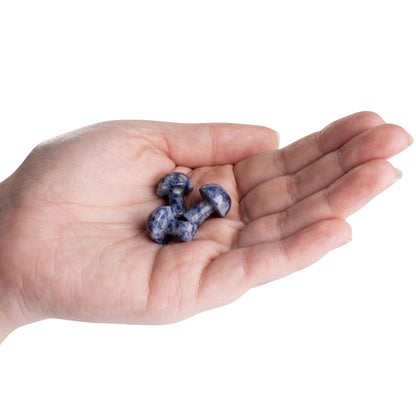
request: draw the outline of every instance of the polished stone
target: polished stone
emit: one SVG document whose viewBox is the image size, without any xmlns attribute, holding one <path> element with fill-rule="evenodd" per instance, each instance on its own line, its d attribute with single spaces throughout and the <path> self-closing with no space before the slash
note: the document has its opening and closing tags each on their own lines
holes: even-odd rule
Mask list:
<svg viewBox="0 0 416 416">
<path fill-rule="evenodd" d="M 177 216 L 183 214 L 186 210 L 184 196 L 193 190 L 193 186 L 189 178 L 185 174 L 178 172 L 172 172 L 163 176 L 161 180 L 159 181 L 157 189 L 157 195 L 161 197 L 169 197 L 169 205 L 174 208 Z"/>
<path fill-rule="evenodd" d="M 231 207 L 231 198 L 225 189 L 218 185 L 214 184 L 208 184 L 200 188 L 200 193 L 203 199 L 199 204 L 188 210 L 183 215 L 183 217 L 190 222 L 195 224 L 198 226 L 202 224 L 211 214 L 215 213 L 221 217 L 225 217 L 228 213 Z"/>
<path fill-rule="evenodd" d="M 197 228 L 196 224 L 186 221 L 181 221 L 177 219 L 176 212 L 174 208 L 170 206 L 166 206 L 155 209 L 149 216 L 147 222 L 147 228 L 150 238 L 154 241 L 160 244 L 167 244 L 173 236 L 183 241 L 192 241 L 195 237 Z"/>
</svg>

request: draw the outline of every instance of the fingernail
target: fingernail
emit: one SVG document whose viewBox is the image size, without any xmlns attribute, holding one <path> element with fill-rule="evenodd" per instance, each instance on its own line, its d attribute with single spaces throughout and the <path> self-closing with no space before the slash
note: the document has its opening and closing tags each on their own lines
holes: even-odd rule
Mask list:
<svg viewBox="0 0 416 416">
<path fill-rule="evenodd" d="M 345 239 L 346 240 L 340 242 L 338 246 L 339 247 L 345 246 L 346 245 L 352 241 L 352 238 L 349 238 Z"/>
<path fill-rule="evenodd" d="M 409 134 L 409 146 L 413 144 L 414 140 L 412 136 L 412 135 Z"/>
<path fill-rule="evenodd" d="M 274 130 L 275 133 L 277 137 L 278 143 L 280 143 L 280 133 L 276 130 Z"/>
<path fill-rule="evenodd" d="M 351 242 L 352 240 L 352 238 L 350 238 L 348 239 L 343 242 L 343 245 L 345 245 Z"/>
<path fill-rule="evenodd" d="M 402 171 L 396 168 L 395 169 L 395 180 L 396 180 L 400 179 L 403 175 Z"/>
</svg>

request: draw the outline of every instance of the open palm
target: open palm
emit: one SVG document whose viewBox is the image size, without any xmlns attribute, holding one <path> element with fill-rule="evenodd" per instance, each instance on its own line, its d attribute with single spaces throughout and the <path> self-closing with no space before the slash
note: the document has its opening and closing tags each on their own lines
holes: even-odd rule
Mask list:
<svg viewBox="0 0 416 416">
<path fill-rule="evenodd" d="M 16 172 L 2 184 L 3 210 L 7 219 L 1 239 L 1 267 L 11 293 L 19 292 L 25 315 L 29 321 L 51 317 L 92 321 L 135 323 L 164 323 L 179 320 L 201 311 L 230 302 L 252 287 L 289 274 L 314 262 L 332 249 L 350 240 L 350 228 L 344 219 L 397 179 L 397 172 L 386 159 L 404 149 L 409 143 L 409 136 L 401 127 L 385 124 L 375 113 L 363 112 L 342 119 L 321 130 L 278 151 L 276 132 L 263 127 L 226 124 L 183 124 L 131 121 L 118 121 L 96 124 L 64 135 L 36 147 Z M 163 246 L 155 243 L 147 236 L 145 224 L 150 211 L 165 203 L 154 193 L 159 179 L 169 171 L 180 171 L 190 176 L 196 190 L 186 198 L 188 208 L 200 201 L 198 188 L 207 183 L 217 183 L 228 191 L 232 199 L 232 209 L 225 219 L 211 217 L 200 226 L 195 240 L 189 243 L 173 242 Z"/>
</svg>

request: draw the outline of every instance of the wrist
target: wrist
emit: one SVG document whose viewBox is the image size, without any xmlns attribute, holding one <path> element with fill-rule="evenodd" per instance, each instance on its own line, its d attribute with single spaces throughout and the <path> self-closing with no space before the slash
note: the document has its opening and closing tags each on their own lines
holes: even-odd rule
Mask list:
<svg viewBox="0 0 416 416">
<path fill-rule="evenodd" d="M 19 327 L 34 321 L 29 319 L 26 311 L 25 304 L 21 288 L 18 283 L 18 271 L 14 269 L 11 253 L 14 251 L 10 243 L 12 234 L 11 220 L 13 211 L 13 205 L 10 199 L 10 190 L 11 184 L 6 180 L 0 183 L 0 345 L 9 334 Z"/>
<path fill-rule="evenodd" d="M 20 326 L 24 324 L 23 320 L 19 322 L 18 316 L 11 304 L 15 302 L 12 297 L 8 291 L 4 290 L 4 281 L 0 276 L 0 345 L 8 335 Z"/>
<path fill-rule="evenodd" d="M 2 343 L 6 338 L 12 331 L 13 330 L 0 329 L 0 346 Z"/>
<path fill-rule="evenodd" d="M 16 299 L 12 295 L 2 291 L 0 297 L 0 344 L 4 341 L 9 334 L 19 327 L 31 322 L 30 320 L 25 317 L 21 308 L 17 303 Z M 1 277 L 0 280 L 1 283 Z"/>
<path fill-rule="evenodd" d="M 25 325 L 36 321 L 38 319 L 31 319 L 22 304 L 22 296 L 18 293 L 13 293 L 6 291 L 2 291 L 1 286 L 2 280 L 0 276 L 0 345 L 5 340 L 8 335 L 18 328 Z"/>
<path fill-rule="evenodd" d="M 9 280 L 4 273 L 4 266 L 0 264 L 0 337 L 0 345 L 7 336 L 17 328 L 30 322 L 26 317 L 20 305 L 19 299 L 22 298 L 15 288 L 10 287 Z"/>
</svg>

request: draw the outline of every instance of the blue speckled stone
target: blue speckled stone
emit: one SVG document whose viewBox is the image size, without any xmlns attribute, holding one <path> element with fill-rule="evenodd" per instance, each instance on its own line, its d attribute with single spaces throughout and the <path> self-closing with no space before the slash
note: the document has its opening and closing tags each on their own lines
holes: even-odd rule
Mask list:
<svg viewBox="0 0 416 416">
<path fill-rule="evenodd" d="M 196 224 L 197 226 L 201 225 L 204 220 L 214 213 L 221 217 L 225 217 L 228 213 L 231 207 L 231 198 L 224 188 L 215 184 L 208 184 L 200 188 L 200 193 L 203 199 L 200 203 L 195 206 L 184 213 L 183 217 L 190 222 Z"/>
<path fill-rule="evenodd" d="M 161 197 L 169 197 L 169 205 L 174 208 L 177 216 L 182 215 L 186 210 L 184 196 L 193 190 L 193 186 L 189 178 L 185 174 L 177 172 L 174 172 L 164 175 L 158 184 L 157 191 L 157 195 Z"/>
<path fill-rule="evenodd" d="M 147 229 L 151 239 L 160 244 L 166 244 L 170 241 L 171 237 L 175 237 L 183 241 L 192 241 L 195 237 L 197 228 L 196 224 L 185 221 L 179 221 L 176 217 L 176 213 L 174 208 L 170 206 L 165 206 L 155 209 L 149 216 L 147 222 Z"/>
</svg>

